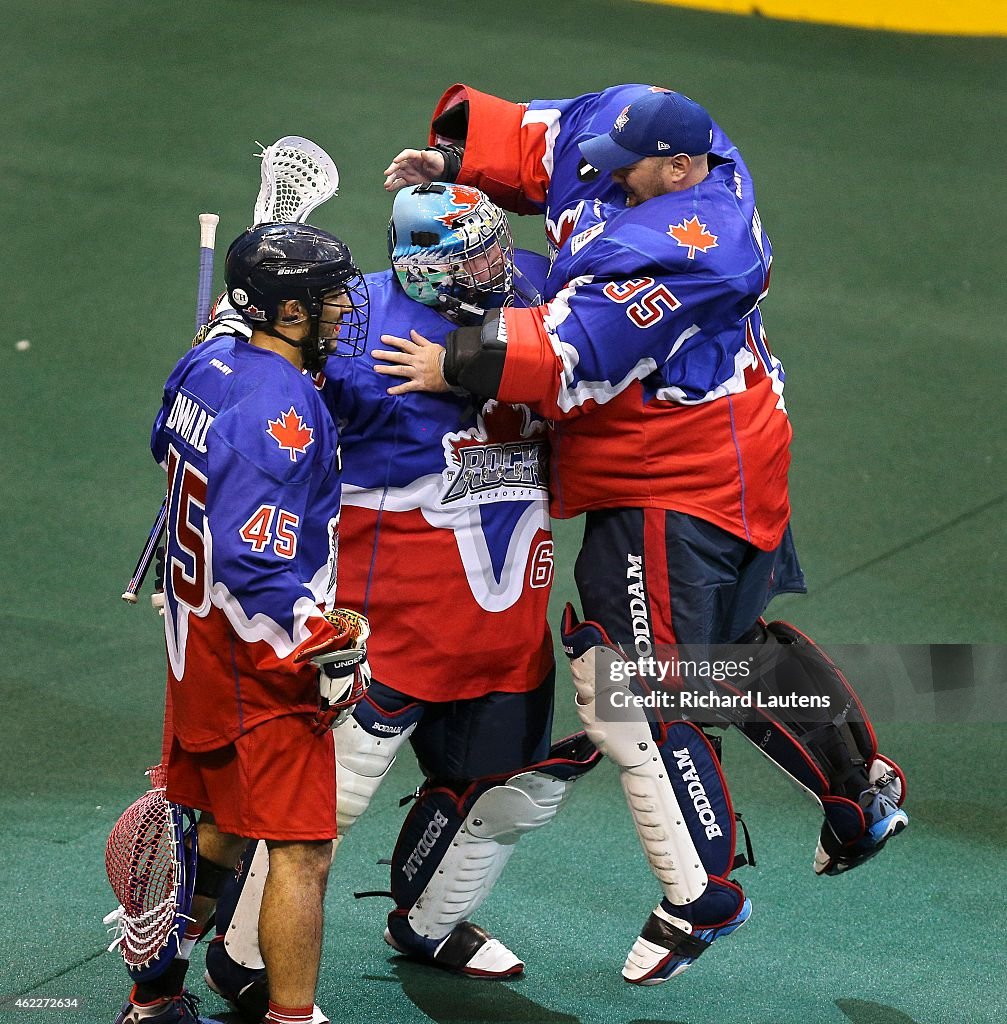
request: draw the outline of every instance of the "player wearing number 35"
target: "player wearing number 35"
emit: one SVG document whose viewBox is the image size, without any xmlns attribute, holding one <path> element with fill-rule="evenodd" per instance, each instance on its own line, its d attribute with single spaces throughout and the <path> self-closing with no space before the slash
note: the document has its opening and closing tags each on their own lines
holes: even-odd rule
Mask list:
<svg viewBox="0 0 1007 1024">
<path fill-rule="evenodd" d="M 336 429 L 307 371 L 319 370 L 329 354 L 357 354 L 366 331 L 368 292 L 347 247 L 337 238 L 308 225 L 273 223 L 248 230 L 229 247 L 224 271 L 230 299 L 255 325 L 251 337 L 221 337 L 192 349 L 170 374 L 153 431 L 152 452 L 169 474 L 164 595 L 170 707 L 166 722 L 167 800 L 201 810 L 191 927 L 177 959 L 154 978 L 139 978 L 116 1023 L 193 1024 L 193 999 L 184 992 L 185 954 L 211 916 L 217 897 L 250 837 L 267 841 L 273 863 L 258 929 L 272 984 L 268 1021 L 324 1020 L 313 1008 L 320 953 L 322 904 L 336 829 L 336 782 L 331 728 L 363 694 L 365 619 L 334 614 L 340 470 Z"/>
<path fill-rule="evenodd" d="M 736 147 L 699 104 L 679 93 L 647 85 L 623 85 L 573 99 L 513 103 L 458 84 L 443 95 L 432 122 L 430 149 L 401 151 L 385 172 L 388 190 L 436 175 L 481 188 L 506 209 L 543 215 L 553 256 L 541 306 L 503 310 L 447 337 L 442 386 L 454 385 L 507 402 L 524 402 L 553 422 L 551 493 L 553 516 L 587 515 L 575 576 L 586 622 L 566 612 L 564 636 L 586 733 L 617 766 L 646 857 L 664 892 L 626 959 L 623 975 L 629 983 L 656 984 L 682 972 L 716 939 L 729 935 L 747 920 L 752 905 L 730 873 L 735 865 L 735 823 L 715 744 L 692 722 L 637 719 L 614 726 L 604 708 L 629 706 L 609 699 L 620 687 L 603 668 L 614 657 L 649 656 L 657 644 L 759 644 L 760 664 L 772 646 L 776 667 L 753 684 L 767 693 L 814 690 L 848 711 L 815 727 L 767 716 L 761 721 L 731 721 L 822 803 L 825 818 L 814 863 L 819 875 L 858 867 L 906 825 L 902 774 L 878 752 L 872 728 L 845 679 L 809 640 L 786 623 L 763 624 L 761 617 L 773 594 L 805 589 L 789 533 L 788 469 L 791 428 L 784 403 L 784 371 L 767 342 L 760 304 L 768 289 L 772 251 L 757 210 L 752 178 Z M 388 372 L 423 381 L 423 348 L 414 341 Z"/>
</svg>

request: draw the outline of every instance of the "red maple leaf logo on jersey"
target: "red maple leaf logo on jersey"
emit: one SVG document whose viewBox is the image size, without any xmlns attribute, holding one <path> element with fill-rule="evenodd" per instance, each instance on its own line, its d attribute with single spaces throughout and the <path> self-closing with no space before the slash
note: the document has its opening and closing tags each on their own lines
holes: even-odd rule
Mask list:
<svg viewBox="0 0 1007 1024">
<path fill-rule="evenodd" d="M 299 454 L 303 454 L 314 441 L 312 428 L 306 425 L 292 405 L 287 412 L 281 413 L 277 420 L 268 420 L 267 433 L 276 440 L 280 448 L 288 451 L 291 461 L 296 462 Z"/>
<path fill-rule="evenodd" d="M 667 234 L 676 240 L 678 245 L 689 249 L 688 258 L 693 260 L 697 250 L 704 253 L 711 248 L 717 247 L 717 236 L 707 232 L 707 224 L 701 224 L 695 215 L 689 220 L 669 227 Z"/>
</svg>

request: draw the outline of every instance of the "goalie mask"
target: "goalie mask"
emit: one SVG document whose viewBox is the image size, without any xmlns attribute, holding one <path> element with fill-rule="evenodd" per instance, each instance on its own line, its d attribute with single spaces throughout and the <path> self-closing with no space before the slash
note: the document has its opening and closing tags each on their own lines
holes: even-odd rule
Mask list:
<svg viewBox="0 0 1007 1024">
<path fill-rule="evenodd" d="M 225 279 L 229 300 L 242 315 L 269 333 L 303 349 L 305 367 L 312 372 L 319 371 L 328 355 L 353 356 L 363 352 L 368 320 L 368 297 L 366 284 L 345 243 L 329 233 L 306 224 L 292 223 L 268 223 L 249 229 L 230 245 L 225 261 Z M 304 341 L 295 344 L 272 330 L 281 302 L 293 299 L 305 305 L 312 323 L 310 334 Z"/>
<path fill-rule="evenodd" d="M 506 214 L 479 190 L 468 186 L 443 183 L 429 183 L 402 189 L 396 195 L 389 225 L 388 244 L 391 265 L 403 290 L 413 300 L 439 310 L 454 323 L 468 325 L 480 323 L 486 310 L 512 304 L 515 280 L 514 245 Z"/>
</svg>

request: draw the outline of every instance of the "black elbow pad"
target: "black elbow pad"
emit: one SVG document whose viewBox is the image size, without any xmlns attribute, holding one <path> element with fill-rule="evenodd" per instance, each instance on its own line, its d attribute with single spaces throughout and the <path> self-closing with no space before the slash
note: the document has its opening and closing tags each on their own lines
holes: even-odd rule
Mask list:
<svg viewBox="0 0 1007 1024">
<path fill-rule="evenodd" d="M 489 315 L 481 326 L 459 328 L 449 333 L 445 341 L 446 351 L 443 370 L 446 382 L 452 387 L 460 387 L 473 394 L 487 398 L 495 398 L 499 390 L 506 356 L 506 340 L 499 335 L 500 312 L 496 311 Z"/>
</svg>

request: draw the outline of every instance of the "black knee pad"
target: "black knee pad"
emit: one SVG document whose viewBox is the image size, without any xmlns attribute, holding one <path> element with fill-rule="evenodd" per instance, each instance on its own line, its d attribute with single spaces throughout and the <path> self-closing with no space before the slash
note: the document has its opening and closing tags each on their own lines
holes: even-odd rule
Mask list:
<svg viewBox="0 0 1007 1024">
<path fill-rule="evenodd" d="M 225 867 L 213 862 L 201 855 L 197 854 L 197 859 L 194 888 L 194 894 L 215 900 L 219 898 L 229 880 L 233 878 L 235 872 L 233 867 Z"/>
</svg>

